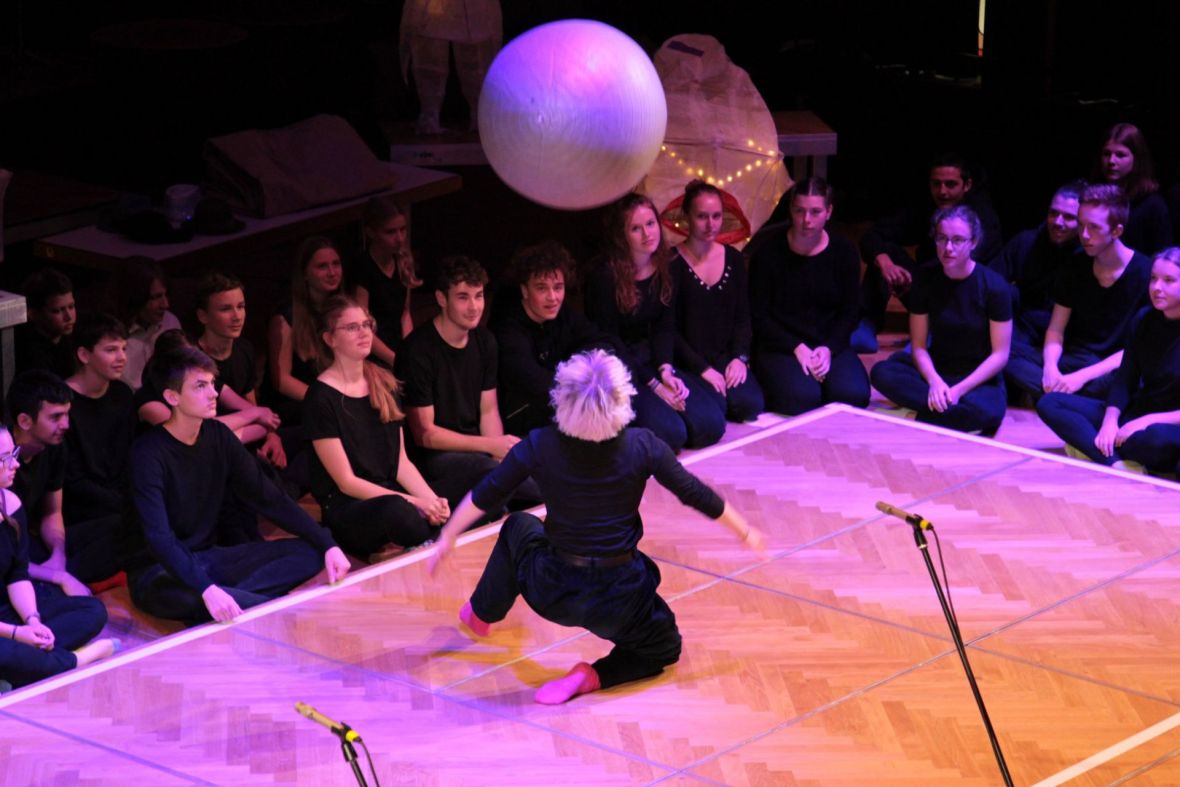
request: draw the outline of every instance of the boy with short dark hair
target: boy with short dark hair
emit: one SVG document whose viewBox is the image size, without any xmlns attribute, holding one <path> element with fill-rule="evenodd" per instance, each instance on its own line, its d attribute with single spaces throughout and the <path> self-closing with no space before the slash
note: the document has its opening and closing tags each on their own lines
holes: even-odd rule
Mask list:
<svg viewBox="0 0 1180 787">
<path fill-rule="evenodd" d="M 71 425 L 66 434 L 67 456 L 63 503 L 63 510 L 71 551 L 85 561 L 78 566 L 79 577 L 91 583 L 120 572 L 126 554 L 124 519 L 127 507 L 128 460 L 136 425 L 134 394 L 121 379 L 126 363 L 127 329 L 118 319 L 108 314 L 91 314 L 81 317 L 74 333 L 78 370 L 65 381 L 73 393 L 70 415 Z"/>
<path fill-rule="evenodd" d="M 67 449 L 63 446 L 74 392 L 52 372 L 42 369 L 30 369 L 16 375 L 7 394 L 8 419 L 20 462 L 12 489 L 22 501 L 26 510 L 29 535 L 29 573 L 31 577 L 57 585 L 68 595 L 89 595 L 90 591 L 73 573 L 70 566 L 62 504 Z"/>
<path fill-rule="evenodd" d="M 411 457 L 432 489 L 454 505 L 494 467 L 520 438 L 505 434 L 499 411 L 496 388 L 498 359 L 495 338 L 480 322 L 484 312 L 484 292 L 488 279 L 485 269 L 473 259 L 461 256 L 442 259 L 435 295 L 441 313 L 411 333 L 397 355 L 398 377 L 404 381 L 407 422 L 416 447 Z M 523 496 L 527 496 L 536 489 L 527 489 Z"/>
<path fill-rule="evenodd" d="M 14 334 L 15 348 L 15 367 L 17 372 L 29 369 L 47 369 L 63 379 L 73 373 L 74 363 L 71 337 L 76 321 L 76 308 L 72 283 L 63 273 L 51 268 L 43 268 L 27 277 L 22 285 L 29 321 L 16 327 Z"/>
<path fill-rule="evenodd" d="M 145 432 L 132 447 L 132 497 L 148 550 L 135 558 L 128 570 L 132 602 L 152 615 L 191 622 L 212 619 L 222 623 L 237 617 L 242 610 L 283 595 L 325 568 L 330 583 L 344 576 L 349 568 L 348 560 L 329 534 L 263 474 L 258 464 L 229 429 L 216 420 L 217 394 L 214 384 L 215 364 L 196 348 L 182 348 L 152 370 L 171 412 L 169 419 Z M 218 515 L 228 494 L 255 513 L 299 537 L 216 547 Z"/>
</svg>

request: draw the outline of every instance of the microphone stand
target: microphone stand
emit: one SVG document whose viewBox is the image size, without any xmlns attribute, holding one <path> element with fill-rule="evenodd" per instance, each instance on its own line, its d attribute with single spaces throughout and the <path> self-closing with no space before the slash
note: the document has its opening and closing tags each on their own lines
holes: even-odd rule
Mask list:
<svg viewBox="0 0 1180 787">
<path fill-rule="evenodd" d="M 933 525 L 918 517 L 906 520 L 913 528 L 915 542 L 922 555 L 929 573 L 958 653 L 984 724 L 1001 774 L 1007 787 L 1012 787 L 1013 783 L 981 693 L 977 684 L 955 616 L 945 595 L 929 553 L 928 544 L 923 531 L 923 524 L 932 529 Z"/>
<path fill-rule="evenodd" d="M 359 786 L 361 787 L 368 787 L 361 768 L 358 762 L 355 749 L 347 736 L 352 730 L 347 724 L 341 724 L 341 729 L 332 731 L 339 737 L 341 741 L 342 754 L 345 760 L 350 766 Z"/>
</svg>

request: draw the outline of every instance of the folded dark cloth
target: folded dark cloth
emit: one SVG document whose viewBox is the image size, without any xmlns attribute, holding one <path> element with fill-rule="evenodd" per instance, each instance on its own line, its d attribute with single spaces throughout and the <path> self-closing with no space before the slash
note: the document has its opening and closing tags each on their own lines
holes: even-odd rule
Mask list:
<svg viewBox="0 0 1180 787">
<path fill-rule="evenodd" d="M 249 215 L 264 217 L 279 215 L 377 192 L 392 187 L 395 177 L 387 165 L 378 160 L 347 121 L 337 116 L 318 115 L 286 127 L 270 130 L 247 130 L 207 140 L 203 153 L 209 179 L 205 192 L 222 199 L 236 211 Z"/>
</svg>

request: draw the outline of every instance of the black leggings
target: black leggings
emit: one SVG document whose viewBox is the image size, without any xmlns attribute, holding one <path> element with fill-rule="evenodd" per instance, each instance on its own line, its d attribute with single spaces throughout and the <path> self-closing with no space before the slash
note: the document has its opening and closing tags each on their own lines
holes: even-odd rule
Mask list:
<svg viewBox="0 0 1180 787">
<path fill-rule="evenodd" d="M 334 497 L 324 508 L 324 521 L 330 528 L 337 542 L 345 552 L 364 559 L 391 543 L 406 547 L 416 546 L 435 537 L 437 532 L 410 502 L 398 495 L 390 494 L 362 500 L 344 496 Z"/>
</svg>

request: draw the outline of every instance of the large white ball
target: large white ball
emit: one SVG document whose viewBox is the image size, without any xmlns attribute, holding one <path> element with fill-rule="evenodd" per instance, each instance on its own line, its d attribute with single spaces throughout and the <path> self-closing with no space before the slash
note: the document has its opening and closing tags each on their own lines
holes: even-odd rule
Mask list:
<svg viewBox="0 0 1180 787">
<path fill-rule="evenodd" d="M 570 210 L 591 208 L 606 204 L 633 189 L 651 168 L 663 142 L 667 121 L 667 108 L 662 84 L 649 57 L 631 38 L 609 25 L 589 20 L 565 20 L 539 26 L 519 36 L 503 48 L 492 63 L 482 89 L 478 112 L 478 124 L 483 148 L 491 166 L 509 186 L 527 198 L 550 207 Z"/>
</svg>

